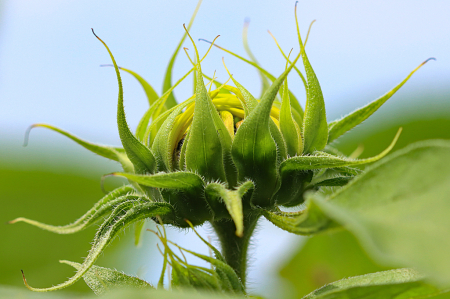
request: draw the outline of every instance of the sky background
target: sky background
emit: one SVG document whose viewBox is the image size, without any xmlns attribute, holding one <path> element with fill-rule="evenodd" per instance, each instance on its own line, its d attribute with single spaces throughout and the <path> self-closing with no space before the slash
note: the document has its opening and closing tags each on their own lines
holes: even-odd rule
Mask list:
<svg viewBox="0 0 450 299">
<path fill-rule="evenodd" d="M 182 23 L 188 23 L 197 1 L 117 1 L 3 0 L 0 4 L 0 145 L 7 146 L 9 151 L 26 155 L 21 143 L 23 133 L 30 124 L 38 122 L 50 123 L 93 142 L 116 145 L 120 144 L 116 126 L 117 83 L 113 69 L 98 67 L 111 62 L 103 45 L 91 34 L 91 27 L 108 44 L 119 65 L 135 71 L 141 75 L 160 93 L 167 63 L 184 31 Z M 299 23 L 304 37 L 311 21 L 316 19 L 307 47 L 307 53 L 322 86 L 329 120 L 334 119 L 376 98 L 389 90 L 425 59 L 433 56 L 438 59 L 423 67 L 381 110 L 386 111 L 395 106 L 395 96 L 401 98 L 406 108 L 408 96 L 450 93 L 450 32 L 450 1 L 416 1 L 412 0 L 382 1 L 352 1 L 312 0 L 299 2 L 298 9 Z M 275 36 L 286 53 L 294 47 L 294 53 L 298 52 L 294 15 L 294 1 L 239 0 L 215 1 L 204 0 L 191 31 L 193 39 L 203 38 L 211 40 L 220 34 L 217 44 L 246 57 L 242 42 L 243 19 L 250 18 L 249 37 L 250 46 L 261 65 L 276 76 L 284 70 L 285 62 L 268 32 L 268 28 Z M 252 256 L 255 264 L 250 273 L 251 288 L 264 291 L 271 284 L 263 278 L 289 255 L 282 247 L 300 242 L 298 237 L 289 235 L 265 223 L 259 228 Z M 204 72 L 211 76 L 215 70 L 219 81 L 228 79 L 220 58 L 225 57 L 228 68 L 237 80 L 255 94 L 259 96 L 260 84 L 256 70 L 214 47 L 202 66 Z M 138 83 L 128 74 L 122 73 L 128 124 L 134 129 L 147 107 L 145 95 Z M 49 155 L 64 156 L 51 150 L 55 147 L 76 147 L 55 133 L 41 129 L 31 134 L 32 142 L 40 143 L 39 149 L 48 151 Z M 173 83 L 190 68 L 190 63 L 182 51 L 176 61 L 173 77 Z M 303 105 L 305 100 L 303 86 L 293 73 L 288 84 Z M 190 78 L 174 91 L 179 102 L 192 94 Z M 203 53 L 208 49 L 208 44 L 198 41 L 199 52 Z M 438 105 L 433 102 L 411 102 L 411 105 Z M 194 55 L 193 46 L 186 40 L 190 55 Z M 183 237 L 185 241 L 194 238 L 189 235 Z M 147 274 L 150 280 L 154 280 L 152 274 Z M 212 233 L 206 228 L 204 234 Z M 107 164 L 113 170 L 115 165 Z"/>
</svg>

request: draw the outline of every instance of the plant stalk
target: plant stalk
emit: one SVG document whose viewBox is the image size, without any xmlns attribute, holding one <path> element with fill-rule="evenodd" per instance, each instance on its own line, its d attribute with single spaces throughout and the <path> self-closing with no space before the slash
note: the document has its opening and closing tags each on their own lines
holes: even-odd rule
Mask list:
<svg viewBox="0 0 450 299">
<path fill-rule="evenodd" d="M 229 265 L 234 269 L 245 288 L 246 284 L 247 255 L 250 239 L 253 233 L 260 215 L 261 214 L 253 214 L 244 218 L 244 229 L 243 236 L 239 237 L 235 235 L 236 230 L 235 223 L 231 220 L 224 220 L 212 222 L 212 225 L 218 236 L 221 244 L 222 253 L 228 265 Z"/>
</svg>

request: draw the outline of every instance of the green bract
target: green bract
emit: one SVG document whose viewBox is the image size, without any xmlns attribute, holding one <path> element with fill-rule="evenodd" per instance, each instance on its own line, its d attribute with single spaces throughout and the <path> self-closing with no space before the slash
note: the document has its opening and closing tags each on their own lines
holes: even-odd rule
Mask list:
<svg viewBox="0 0 450 299">
<path fill-rule="evenodd" d="M 262 216 L 283 229 L 297 234 L 310 235 L 339 225 L 340 216 L 329 216 L 333 207 L 315 199 L 308 201 L 304 210 L 294 213 L 282 213 L 280 206 L 297 206 L 305 202 L 305 191 L 318 192 L 325 188 L 345 185 L 361 172 L 357 166 L 377 161 L 390 152 L 399 136 L 401 129 L 386 150 L 374 157 L 366 159 L 347 157 L 336 151 L 330 143 L 365 120 L 393 95 L 426 61 L 414 70 L 400 83 L 385 95 L 339 120 L 327 123 L 323 96 L 319 82 L 306 53 L 305 45 L 297 25 L 299 49 L 298 54 L 292 60 L 281 51 L 286 59 L 286 70 L 276 78 L 253 61 L 249 61 L 223 48 L 218 47 L 257 68 L 263 81 L 263 94 L 255 98 L 239 81 L 239 72 L 230 77 L 235 86 L 220 83 L 204 75 L 201 66 L 202 59 L 188 31 L 190 24 L 171 60 L 164 80 L 164 92 L 160 97 L 144 79 L 132 71 L 118 67 L 109 47 L 99 38 L 110 55 L 117 77 L 119 91 L 118 95 L 117 122 L 122 148 L 95 145 L 50 125 L 36 124 L 31 127 L 45 127 L 67 136 L 85 148 L 101 156 L 121 163 L 123 171 L 111 174 L 127 178 L 130 184 L 119 188 L 106 195 L 89 211 L 74 223 L 64 226 L 54 226 L 19 217 L 11 222 L 22 221 L 56 233 L 66 234 L 80 231 L 106 215 L 96 234 L 90 252 L 82 264 L 66 262 L 77 269 L 76 274 L 64 283 L 44 289 L 29 288 L 35 291 L 57 290 L 70 285 L 82 278 L 98 293 L 102 293 L 102 282 L 94 273 L 110 278 L 106 284 L 127 284 L 148 287 L 147 283 L 112 270 L 92 266 L 104 249 L 121 230 L 133 223 L 137 223 L 137 237 L 146 218 L 165 224 L 187 229 L 209 221 L 217 233 L 222 246 L 222 253 L 206 242 L 214 252 L 215 258 L 197 254 L 186 249 L 181 249 L 211 263 L 212 269 L 191 266 L 174 254 L 163 232 L 157 233 L 164 246 L 164 270 L 169 262 L 172 268 L 172 285 L 217 290 L 224 292 L 245 293 L 246 255 L 249 241 L 258 219 Z M 150 106 L 139 123 L 137 130 L 133 133 L 126 121 L 120 69 L 130 74 L 140 82 L 146 93 Z M 188 34 L 196 53 L 192 69 L 175 84 L 171 84 L 172 67 L 183 41 Z M 288 76 L 293 68 L 302 79 L 306 90 L 306 106 L 304 111 L 288 86 Z M 192 72 L 194 76 L 194 95 L 178 104 L 171 91 Z M 339 292 L 354 286 L 339 283 Z M 295 65 L 302 60 L 305 77 Z M 313 294 L 307 298 L 324 298 L 328 296 Z M 411 285 L 417 285 L 415 276 Z M 205 85 L 204 78 L 211 82 Z"/>
</svg>

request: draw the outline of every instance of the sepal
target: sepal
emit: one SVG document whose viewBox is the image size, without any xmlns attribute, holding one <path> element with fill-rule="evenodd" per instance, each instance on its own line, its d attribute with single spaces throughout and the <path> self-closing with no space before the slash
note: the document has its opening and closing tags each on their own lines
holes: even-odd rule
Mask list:
<svg viewBox="0 0 450 299">
<path fill-rule="evenodd" d="M 435 58 L 430 58 L 425 61 L 415 69 L 401 82 L 386 94 L 377 99 L 365 106 L 356 110 L 348 115 L 339 120 L 334 121 L 328 124 L 328 143 L 330 143 L 346 132 L 352 129 L 361 123 L 365 120 L 375 112 L 389 99 L 406 83 L 417 70 L 430 60 Z"/>
<path fill-rule="evenodd" d="M 242 201 L 243 197 L 249 190 L 254 188 L 253 182 L 247 181 L 239 186 L 236 190 L 228 190 L 224 185 L 216 183 L 212 183 L 208 184 L 205 188 L 205 195 L 209 198 L 213 199 L 216 198 L 220 198 L 225 204 L 227 210 L 234 222 L 236 227 L 236 236 L 242 237 L 244 232 L 243 209 L 243 203 Z"/>
<path fill-rule="evenodd" d="M 328 137 L 328 128 L 326 119 L 325 106 L 324 100 L 321 88 L 318 80 L 306 54 L 302 39 L 301 38 L 297 18 L 297 11 L 296 9 L 295 17 L 296 21 L 298 38 L 302 57 L 307 79 L 307 97 L 303 122 L 304 153 L 308 154 L 318 150 L 322 150 L 326 146 Z"/>
<path fill-rule="evenodd" d="M 361 165 L 371 163 L 379 160 L 388 154 L 392 149 L 395 145 L 401 133 L 402 129 L 400 128 L 397 133 L 390 145 L 382 152 L 378 155 L 370 158 L 362 159 L 351 159 L 344 157 L 339 157 L 328 154 L 324 152 L 318 152 L 314 155 L 306 156 L 299 156 L 288 159 L 281 163 L 280 167 L 280 171 L 282 174 L 286 172 L 297 171 L 301 171 L 318 169 L 329 168 L 335 168 L 353 166 Z"/>
<path fill-rule="evenodd" d="M 340 226 L 327 216 L 324 214 L 320 208 L 314 201 L 308 200 L 306 204 L 307 208 L 299 212 L 292 212 L 272 211 L 261 209 L 262 215 L 274 225 L 284 230 L 295 234 L 308 236 L 330 230 Z"/>
<path fill-rule="evenodd" d="M 285 79 L 295 63 L 301 56 L 297 56 L 293 63 L 289 67 L 271 86 L 266 92 L 258 105 L 251 111 L 237 131 L 232 147 L 232 157 L 238 171 L 238 180 L 243 181 L 250 178 L 255 184 L 255 189 L 252 196 L 252 204 L 258 206 L 272 206 L 272 197 L 279 184 L 278 170 L 279 153 L 277 149 L 277 145 L 272 136 L 270 128 L 270 114 L 272 105 L 276 95 Z"/>
<path fill-rule="evenodd" d="M 48 231 L 60 234 L 71 234 L 82 230 L 93 224 L 102 217 L 112 211 L 114 207 L 126 201 L 137 200 L 139 197 L 135 195 L 131 195 L 135 190 L 130 186 L 124 186 L 114 190 L 97 202 L 88 212 L 71 224 L 60 226 L 56 226 L 47 224 L 21 217 L 8 222 L 11 224 L 19 222 L 24 222 Z"/>
<path fill-rule="evenodd" d="M 142 203 L 130 201 L 123 203 L 115 208 L 111 215 L 108 217 L 99 229 L 94 239 L 93 244 L 86 258 L 74 276 L 70 277 L 66 282 L 47 288 L 34 288 L 27 284 L 26 283 L 27 288 L 33 291 L 42 292 L 52 291 L 62 289 L 73 284 L 81 278 L 92 266 L 104 250 L 118 234 L 122 230 L 129 225 L 137 221 L 147 218 L 155 217 L 158 215 L 166 215 L 173 212 L 172 207 L 166 203 Z"/>
<path fill-rule="evenodd" d="M 108 46 L 93 32 L 96 37 L 102 42 L 109 54 L 113 63 L 116 73 L 119 89 L 117 115 L 117 121 L 119 133 L 122 144 L 128 157 L 133 164 L 135 169 L 135 172 L 140 174 L 145 173 L 152 173 L 156 171 L 156 162 L 155 158 L 149 149 L 136 138 L 130 130 L 126 121 L 123 100 L 123 88 L 119 69 L 113 56 Z"/>
</svg>

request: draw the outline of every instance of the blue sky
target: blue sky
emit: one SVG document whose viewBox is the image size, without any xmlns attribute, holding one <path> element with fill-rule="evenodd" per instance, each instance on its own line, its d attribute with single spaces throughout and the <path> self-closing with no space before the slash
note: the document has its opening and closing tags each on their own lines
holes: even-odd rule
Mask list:
<svg viewBox="0 0 450 299">
<path fill-rule="evenodd" d="M 119 65 L 136 71 L 149 81 L 157 91 L 161 91 L 163 75 L 168 61 L 183 32 L 183 23 L 188 23 L 197 1 L 115 1 L 3 0 L 0 23 L 0 144 L 12 139 L 11 150 L 21 147 L 18 141 L 29 124 L 40 122 L 50 123 L 95 142 L 119 145 L 116 124 L 117 85 L 113 69 L 98 66 L 110 63 L 107 52 L 91 32 L 91 27 L 109 45 Z M 321 83 L 330 120 L 348 112 L 387 92 L 421 62 L 430 57 L 436 57 L 437 61 L 431 62 L 419 71 L 399 92 L 398 97 L 418 94 L 449 93 L 450 65 L 450 2 L 433 0 L 361 1 L 308 0 L 299 2 L 299 21 L 304 36 L 311 21 L 316 19 L 307 47 L 307 53 Z M 273 74 L 280 74 L 286 64 L 268 33 L 268 29 L 275 35 L 285 51 L 298 51 L 294 18 L 294 1 L 241 0 L 215 1 L 204 0 L 191 31 L 193 39 L 203 38 L 211 40 L 220 33 L 217 43 L 246 57 L 242 43 L 242 30 L 245 18 L 250 18 L 249 43 L 259 62 Z M 221 61 L 222 56 L 234 77 L 255 94 L 259 93 L 260 84 L 255 69 L 214 48 L 204 62 L 203 71 L 210 75 L 215 71 L 220 81 L 228 79 Z M 270 260 L 277 264 L 288 255 L 280 250 L 285 242 L 294 243 L 299 241 L 265 225 L 259 232 L 261 249 L 254 254 L 259 263 Z M 129 125 L 134 128 L 147 107 L 145 96 L 137 81 L 123 73 L 126 109 Z M 175 66 L 173 81 L 185 73 L 190 65 L 184 54 L 180 53 Z M 255 289 L 262 289 L 264 282 L 261 277 L 272 265 L 251 269 Z M 57 144 L 62 137 L 40 129 L 32 138 Z M 305 101 L 303 88 L 297 77 L 290 76 L 290 86 L 301 102 Z M 183 100 L 191 95 L 190 78 L 175 91 L 177 98 Z M 208 44 L 198 42 L 200 53 L 206 52 Z M 186 40 L 185 45 L 193 55 L 193 46 Z M 396 101 L 394 97 L 383 109 L 387 109 Z"/>
<path fill-rule="evenodd" d="M 195 7 L 196 1 L 161 1 L 71 1 L 46 0 L 40 1 L 8 0 L 3 3 L 0 34 L 0 131 L 23 131 L 30 123 L 47 122 L 62 127 L 79 135 L 105 143 L 118 143 L 115 125 L 115 113 L 117 88 L 113 70 L 98 65 L 110 62 L 106 51 L 90 32 L 91 26 L 110 47 L 120 65 L 140 73 L 160 92 L 167 62 L 183 32 L 182 24 L 188 22 Z M 410 92 L 418 87 L 424 92 L 441 88 L 450 77 L 450 22 L 447 16 L 450 6 L 447 1 L 415 1 L 353 1 L 300 1 L 299 6 L 300 25 L 304 35 L 311 20 L 316 19 L 307 48 L 308 54 L 322 86 L 330 118 L 334 118 L 386 92 L 426 58 L 437 57 L 437 61 L 429 64 L 414 76 L 402 92 Z M 298 49 L 295 37 L 294 1 L 212 1 L 204 0 L 191 32 L 194 38 L 212 39 L 219 34 L 218 44 L 245 56 L 241 38 L 244 19 L 250 17 L 249 39 L 250 45 L 261 64 L 276 75 L 284 69 L 284 62 L 267 31 L 271 30 L 285 50 Z M 202 67 L 211 75 L 216 69 L 219 80 L 227 78 L 220 59 L 224 56 L 228 66 L 237 79 L 255 93 L 259 92 L 259 81 L 255 70 L 220 50 L 214 48 Z M 138 84 L 127 74 L 123 74 L 126 108 L 131 127 L 135 126 L 146 107 L 144 94 Z M 174 79 L 179 78 L 190 65 L 183 52 L 176 61 Z M 303 102 L 304 94 L 300 81 L 292 75 L 290 86 Z M 174 93 L 182 100 L 191 94 L 189 80 Z M 199 50 L 205 52 L 208 44 L 198 42 Z M 186 41 L 185 45 L 194 53 L 190 42 Z"/>
</svg>

